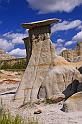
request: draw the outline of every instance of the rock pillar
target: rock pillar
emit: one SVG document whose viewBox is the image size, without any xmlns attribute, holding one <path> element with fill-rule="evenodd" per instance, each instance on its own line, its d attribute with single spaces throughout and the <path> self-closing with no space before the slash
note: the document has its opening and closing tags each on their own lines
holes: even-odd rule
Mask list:
<svg viewBox="0 0 82 124">
<path fill-rule="evenodd" d="M 50 35 L 51 31 L 50 24 L 60 21 L 57 19 L 53 19 L 51 20 L 47 20 L 39 22 L 32 23 L 28 24 L 23 24 L 22 26 L 26 28 L 29 28 L 29 38 L 24 39 L 25 44 L 27 53 L 27 61 L 29 60 L 28 64 L 23 77 L 21 82 L 19 86 L 15 95 L 15 99 L 17 100 L 21 100 L 22 104 L 24 104 L 28 102 L 34 102 L 38 100 L 40 98 L 44 97 L 44 98 L 48 97 L 47 94 L 46 87 L 42 85 L 45 81 L 46 76 L 49 70 L 52 68 L 54 59 L 55 57 L 55 52 L 54 47 L 53 47 L 50 39 Z M 43 87 L 44 93 L 41 95 L 40 91 L 41 87 Z M 58 92 L 60 91 L 57 88 Z"/>
</svg>

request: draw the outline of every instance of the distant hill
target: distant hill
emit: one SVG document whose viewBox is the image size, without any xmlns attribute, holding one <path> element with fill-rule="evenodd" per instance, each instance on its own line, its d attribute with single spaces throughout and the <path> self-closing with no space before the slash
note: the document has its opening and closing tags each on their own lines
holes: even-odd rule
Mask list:
<svg viewBox="0 0 82 124">
<path fill-rule="evenodd" d="M 0 48 L 0 71 L 2 69 L 6 70 L 9 69 L 13 70 L 12 69 L 16 70 L 17 69 L 25 69 L 27 64 L 26 62 L 26 58 L 15 58 L 15 57 L 10 55 L 6 53 L 2 50 Z"/>
<path fill-rule="evenodd" d="M 15 57 L 8 54 L 4 52 L 5 51 L 0 49 L 0 61 L 3 60 L 8 60 L 15 59 Z"/>
</svg>

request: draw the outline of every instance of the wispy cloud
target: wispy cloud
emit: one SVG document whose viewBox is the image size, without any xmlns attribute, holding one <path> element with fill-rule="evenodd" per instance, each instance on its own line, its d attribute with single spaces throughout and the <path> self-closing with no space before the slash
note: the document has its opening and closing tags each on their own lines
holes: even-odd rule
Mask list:
<svg viewBox="0 0 82 124">
<path fill-rule="evenodd" d="M 9 40 L 14 44 L 24 44 L 23 40 L 22 39 L 27 36 L 28 36 L 27 32 L 23 33 L 15 33 L 10 32 L 3 34 L 3 36 L 4 38 Z"/>
<path fill-rule="evenodd" d="M 0 49 L 2 49 L 6 52 L 11 50 L 14 49 L 14 44 L 13 44 L 7 40 L 3 38 L 0 38 Z"/>
<path fill-rule="evenodd" d="M 62 46 L 63 47 L 57 47 L 56 50 L 56 54 L 59 55 L 60 55 L 62 51 L 66 50 L 66 48 Z"/>
<path fill-rule="evenodd" d="M 82 4 L 82 0 L 26 0 L 33 9 L 37 9 L 39 12 L 40 13 L 47 13 L 60 11 L 59 12 L 65 11 L 63 12 L 68 12 L 72 11 L 75 7 L 80 6 Z"/>
<path fill-rule="evenodd" d="M 81 41 L 82 41 L 82 31 L 81 31 L 75 35 L 72 39 L 72 40 Z"/>
<path fill-rule="evenodd" d="M 18 58 L 22 57 L 26 57 L 26 50 L 25 49 L 15 48 L 17 49 L 13 49 L 11 52 L 7 53 Z"/>
<path fill-rule="evenodd" d="M 76 41 L 68 41 L 63 45 L 66 47 L 68 47 L 78 42 Z"/>
<path fill-rule="evenodd" d="M 60 54 L 63 50 L 71 48 L 69 49 L 71 49 L 75 48 L 76 44 L 78 41 L 82 41 L 82 30 L 81 32 L 82 25 L 82 21 L 80 20 L 76 20 L 72 21 L 64 21 L 57 24 L 55 24 L 53 25 L 51 31 L 52 29 L 52 35 L 54 32 L 63 31 L 67 31 L 71 29 L 73 30 L 74 29 L 78 29 L 81 31 L 74 36 L 71 38 L 71 36 L 69 42 L 68 39 L 60 39 L 62 38 L 56 40 L 58 41 L 55 41 L 55 46 L 57 55 L 58 54 Z"/>
<path fill-rule="evenodd" d="M 64 31 L 72 29 L 77 28 L 82 25 L 82 21 L 80 20 L 75 20 L 73 21 L 64 21 L 60 23 L 56 24 L 53 25 L 51 29 L 52 33 L 56 32 L 57 31 Z"/>
<path fill-rule="evenodd" d="M 62 39 L 57 39 L 57 42 L 56 40 L 54 46 L 55 48 L 57 56 L 58 55 L 64 50 L 66 49 L 64 46 L 64 41 L 66 40 Z"/>
<path fill-rule="evenodd" d="M 76 46 L 77 41 L 75 40 L 66 41 L 65 39 L 57 39 L 57 41 L 55 41 L 54 47 L 55 45 L 56 54 L 58 54 L 59 55 L 62 51 L 70 48 L 71 49 L 73 48 L 70 46 Z"/>
<path fill-rule="evenodd" d="M 0 37 L 0 49 L 3 49 L 6 53 L 10 53 L 9 54 L 14 56 L 17 57 L 25 57 L 26 56 L 25 49 L 16 48 L 15 50 L 15 45 L 19 46 L 20 45 L 24 46 L 22 45 L 24 45 L 24 41 L 22 40 L 23 38 L 28 36 L 28 32 L 26 31 L 23 33 L 19 33 L 9 32 L 5 33 L 1 36 Z"/>
</svg>

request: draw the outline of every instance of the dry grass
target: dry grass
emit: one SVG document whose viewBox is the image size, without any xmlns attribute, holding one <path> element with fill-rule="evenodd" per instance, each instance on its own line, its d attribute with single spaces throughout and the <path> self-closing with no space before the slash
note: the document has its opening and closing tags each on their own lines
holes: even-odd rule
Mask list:
<svg viewBox="0 0 82 124">
<path fill-rule="evenodd" d="M 23 119 L 21 119 L 23 118 L 18 115 L 15 116 L 17 117 L 12 117 L 10 114 L 4 113 L 1 115 L 0 116 L 0 124 L 39 124 L 37 119 L 35 120 L 34 118 L 30 119 L 27 120 L 27 121 Z"/>
</svg>

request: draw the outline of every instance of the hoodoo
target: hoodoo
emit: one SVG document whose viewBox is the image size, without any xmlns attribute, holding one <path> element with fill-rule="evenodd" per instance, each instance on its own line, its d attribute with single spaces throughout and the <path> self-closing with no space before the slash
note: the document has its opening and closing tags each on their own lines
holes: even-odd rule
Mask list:
<svg viewBox="0 0 82 124">
<path fill-rule="evenodd" d="M 74 68 L 70 66 L 69 62 L 67 62 L 64 58 L 60 57 L 58 57 L 55 53 L 55 49 L 50 39 L 51 28 L 51 24 L 59 22 L 59 19 L 47 19 L 49 20 L 37 21 L 39 22 L 28 23 L 22 24 L 22 27 L 28 29 L 29 29 L 29 38 L 25 38 L 24 41 L 26 49 L 27 57 L 27 67 L 24 74 L 21 82 L 19 86 L 15 95 L 15 99 L 19 101 L 20 101 L 21 104 L 23 104 L 31 102 L 35 102 L 39 99 L 51 99 L 56 102 L 60 101 L 64 98 L 64 94 L 62 93 L 65 89 L 74 79 L 78 78 L 79 72 Z M 64 67 L 61 65 L 65 65 Z"/>
</svg>

